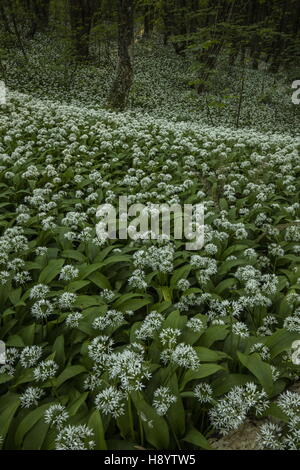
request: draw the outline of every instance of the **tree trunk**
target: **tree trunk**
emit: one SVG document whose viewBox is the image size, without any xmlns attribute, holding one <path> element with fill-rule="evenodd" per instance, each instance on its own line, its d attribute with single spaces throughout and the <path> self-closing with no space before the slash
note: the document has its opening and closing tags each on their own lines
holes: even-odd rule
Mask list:
<svg viewBox="0 0 300 470">
<path fill-rule="evenodd" d="M 117 74 L 109 95 L 107 106 L 113 109 L 117 109 L 121 110 L 125 108 L 127 103 L 129 94 L 133 80 L 133 69 L 130 56 L 130 47 L 133 41 L 133 0 L 118 0 L 118 29 L 119 27 L 118 36 L 118 65 Z"/>
<path fill-rule="evenodd" d="M 276 38 L 273 42 L 272 47 L 272 61 L 269 69 L 271 73 L 277 73 L 280 67 L 282 58 L 282 53 L 284 49 L 285 45 L 283 34 L 285 27 L 287 8 L 287 1 L 284 1 L 282 6 L 280 22 L 278 28 Z"/>
<path fill-rule="evenodd" d="M 89 40 L 90 32 L 92 24 L 92 20 L 95 7 L 93 0 L 70 0 L 70 18 L 75 52 L 78 60 L 83 61 L 87 60 L 89 55 Z"/>
<path fill-rule="evenodd" d="M 147 40 L 150 36 L 153 30 L 153 7 L 149 5 L 146 5 L 144 9 L 144 32 L 143 37 Z"/>
</svg>

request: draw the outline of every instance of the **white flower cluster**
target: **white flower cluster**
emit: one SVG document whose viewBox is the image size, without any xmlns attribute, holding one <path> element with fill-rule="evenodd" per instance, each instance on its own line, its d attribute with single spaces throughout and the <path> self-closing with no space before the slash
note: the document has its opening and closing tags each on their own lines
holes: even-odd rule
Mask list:
<svg viewBox="0 0 300 470">
<path fill-rule="evenodd" d="M 153 400 L 152 405 L 156 411 L 158 415 L 162 416 L 166 414 L 173 403 L 177 402 L 177 397 L 171 393 L 170 389 L 167 387 L 161 386 L 155 390 L 153 397 Z"/>
<path fill-rule="evenodd" d="M 297 392 L 286 391 L 280 395 L 277 401 L 277 405 L 288 418 L 288 423 L 284 425 L 270 422 L 265 423 L 259 428 L 258 439 L 260 441 L 264 448 L 275 450 L 300 450 L 300 396 Z"/>
<path fill-rule="evenodd" d="M 215 406 L 209 410 L 209 416 L 212 424 L 221 434 L 226 435 L 231 431 L 239 428 L 239 427 L 245 420 L 250 411 L 255 411 L 256 415 L 260 415 L 269 405 L 266 393 L 259 390 L 256 384 L 250 382 L 245 385 L 233 387 L 221 400 L 219 400 Z"/>
<path fill-rule="evenodd" d="M 92 429 L 85 425 L 70 425 L 60 430 L 55 440 L 56 450 L 92 450 L 96 445 L 93 439 L 94 437 L 94 433 Z"/>
</svg>

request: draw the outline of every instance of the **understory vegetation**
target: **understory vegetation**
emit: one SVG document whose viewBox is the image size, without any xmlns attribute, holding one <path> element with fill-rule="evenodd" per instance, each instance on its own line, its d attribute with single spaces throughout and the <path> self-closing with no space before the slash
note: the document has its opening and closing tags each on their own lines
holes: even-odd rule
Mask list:
<svg viewBox="0 0 300 470">
<path fill-rule="evenodd" d="M 0 448 L 7 450 L 96 450 L 139 449 L 180 450 L 211 449 L 210 438 L 229 434 L 250 418 L 261 420 L 258 438 L 264 449 L 300 449 L 300 396 L 288 388 L 300 379 L 300 209 L 299 108 L 291 102 L 291 71 L 282 69 L 275 76 L 264 61 L 254 70 L 238 50 L 236 63 L 229 67 L 227 50 L 219 55 L 210 79 L 210 87 L 202 94 L 195 89 L 190 53 L 178 54 L 171 43 L 165 44 L 159 27 L 150 38 L 140 38 L 137 31 L 134 46 L 134 77 L 126 108 L 121 113 L 109 108 L 106 101 L 116 71 L 117 45 L 114 37 L 106 57 L 98 55 L 97 41 L 92 42 L 90 63 L 75 61 L 47 31 L 37 32 L 26 44 L 25 54 L 19 47 L 9 50 L 0 64 L 7 89 L 6 103 L 0 106 L 0 338 L 6 345 L 6 360 L 0 367 Z M 108 239 L 96 233 L 97 209 L 101 203 L 118 206 L 119 197 L 126 195 L 130 204 L 145 203 L 150 214 L 154 204 L 204 204 L 205 242 L 201 250 L 188 251 L 183 240 Z"/>
</svg>

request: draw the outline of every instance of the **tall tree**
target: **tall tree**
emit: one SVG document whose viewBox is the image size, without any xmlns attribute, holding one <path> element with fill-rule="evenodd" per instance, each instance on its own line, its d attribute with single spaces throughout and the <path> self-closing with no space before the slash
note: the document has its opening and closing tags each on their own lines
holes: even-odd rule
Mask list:
<svg viewBox="0 0 300 470">
<path fill-rule="evenodd" d="M 110 92 L 107 104 L 111 109 L 124 109 L 127 103 L 129 94 L 133 81 L 133 69 L 130 50 L 133 42 L 134 33 L 133 20 L 134 16 L 133 11 L 133 0 L 118 0 L 118 64 L 116 77 Z"/>
<path fill-rule="evenodd" d="M 92 24 L 93 16 L 97 6 L 95 0 L 69 0 L 70 4 L 70 19 L 71 25 L 75 51 L 76 55 L 79 60 L 83 61 L 87 59 L 89 55 L 89 38 Z"/>
</svg>

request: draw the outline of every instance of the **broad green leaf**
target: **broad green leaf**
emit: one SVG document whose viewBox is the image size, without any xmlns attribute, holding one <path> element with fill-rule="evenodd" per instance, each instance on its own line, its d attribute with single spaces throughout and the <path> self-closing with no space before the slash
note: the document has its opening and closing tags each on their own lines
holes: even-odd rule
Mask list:
<svg viewBox="0 0 300 470">
<path fill-rule="evenodd" d="M 197 447 L 207 450 L 212 450 L 212 448 L 205 436 L 197 430 L 193 428 L 187 434 L 183 439 L 185 441 L 192 444 Z"/>
<path fill-rule="evenodd" d="M 280 354 L 285 351 L 289 350 L 291 347 L 293 342 L 300 339 L 300 334 L 296 333 L 290 332 L 284 329 L 280 329 L 268 337 L 265 344 L 269 347 L 272 359 L 273 359 Z"/>
<path fill-rule="evenodd" d="M 49 424 L 45 423 L 44 418 L 41 418 L 26 435 L 23 444 L 23 450 L 39 450 L 42 448 L 43 444 L 48 432 L 49 428 Z"/>
<path fill-rule="evenodd" d="M 86 372 L 86 368 L 81 365 L 69 365 L 71 366 L 67 366 L 65 370 L 57 377 L 55 381 L 55 385 L 56 387 L 60 387 L 64 382 L 84 372 Z"/>
<path fill-rule="evenodd" d="M 174 288 L 176 287 L 179 280 L 182 279 L 186 279 L 191 270 L 191 266 L 189 265 L 185 265 L 179 268 L 174 271 L 171 277 L 170 284 L 171 287 Z"/>
<path fill-rule="evenodd" d="M 169 328 L 167 327 L 183 329 L 187 321 L 187 316 L 183 315 L 180 314 L 179 310 L 175 310 L 169 314 L 166 318 L 163 323 L 162 328 Z"/>
<path fill-rule="evenodd" d="M 252 381 L 251 377 L 249 375 L 243 374 L 231 374 L 225 373 L 220 377 L 216 378 L 212 383 L 212 387 L 216 396 L 220 396 L 225 394 L 231 389 L 236 386 L 242 386 L 251 381 Z"/>
<path fill-rule="evenodd" d="M 165 420 L 155 412 L 155 410 L 146 402 L 141 393 L 133 392 L 131 396 L 136 409 L 144 429 L 147 441 L 157 449 L 167 449 L 169 444 L 169 432 L 168 427 Z"/>
<path fill-rule="evenodd" d="M 5 437 L 10 426 L 12 420 L 16 411 L 20 405 L 19 395 L 9 393 L 2 397 L 0 411 L 0 432 L 3 439 L 5 439 Z M 5 399 L 4 406 L 2 404 L 2 400 Z"/>
<path fill-rule="evenodd" d="M 89 392 L 84 392 L 67 408 L 67 410 L 70 416 L 74 416 L 77 412 L 83 403 L 85 403 L 86 400 L 88 396 Z"/>
<path fill-rule="evenodd" d="M 48 265 L 44 268 L 40 274 L 39 279 L 39 283 L 47 284 L 51 282 L 60 272 L 65 261 L 64 259 L 53 259 L 49 261 Z"/>
<path fill-rule="evenodd" d="M 105 435 L 102 420 L 100 414 L 98 410 L 94 410 L 88 421 L 88 426 L 93 429 L 95 434 L 94 438 L 96 445 L 95 450 L 107 450 L 107 445 L 105 439 Z"/>
<path fill-rule="evenodd" d="M 270 365 L 262 361 L 259 355 L 257 354 L 246 355 L 238 351 L 237 355 L 240 361 L 258 380 L 268 395 L 272 395 L 273 391 L 273 386 L 272 371 Z"/>
<path fill-rule="evenodd" d="M 17 446 L 20 447 L 25 436 L 27 432 L 29 432 L 32 427 L 44 416 L 45 411 L 49 408 L 51 404 L 47 403 L 29 412 L 21 422 L 17 428 L 15 436 L 15 441 Z"/>
<path fill-rule="evenodd" d="M 201 337 L 199 343 L 200 341 L 201 346 L 204 346 L 208 348 L 217 341 L 220 341 L 225 339 L 228 334 L 228 330 L 226 326 L 216 325 L 217 326 L 212 326 L 208 327 Z"/>
<path fill-rule="evenodd" d="M 221 360 L 230 358 L 228 355 L 220 351 L 211 350 L 211 349 L 205 347 L 199 346 L 201 347 L 196 347 L 194 348 L 200 361 L 203 362 L 216 362 Z"/>
<path fill-rule="evenodd" d="M 184 374 L 181 381 L 180 386 L 180 391 L 184 390 L 186 384 L 191 381 L 201 379 L 210 376 L 223 369 L 220 365 L 216 364 L 200 364 L 199 368 L 196 370 L 187 370 Z"/>
<path fill-rule="evenodd" d="M 101 289 L 107 289 L 111 290 L 111 286 L 110 282 L 107 278 L 106 276 L 99 272 L 95 272 L 88 276 L 89 281 L 90 280 Z"/>
<path fill-rule="evenodd" d="M 57 362 L 61 368 L 62 367 L 63 367 L 65 363 L 64 341 L 64 336 L 62 335 L 61 335 L 57 337 L 53 345 L 52 351 L 55 352 L 55 362 Z"/>
</svg>

